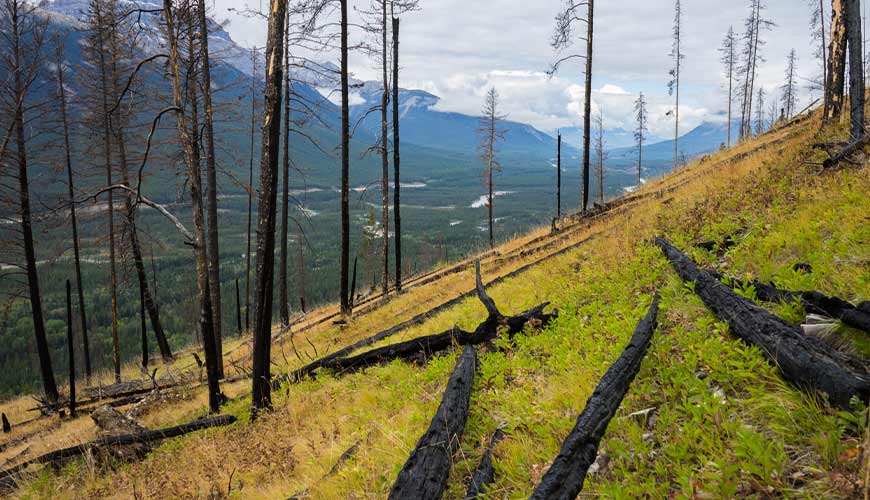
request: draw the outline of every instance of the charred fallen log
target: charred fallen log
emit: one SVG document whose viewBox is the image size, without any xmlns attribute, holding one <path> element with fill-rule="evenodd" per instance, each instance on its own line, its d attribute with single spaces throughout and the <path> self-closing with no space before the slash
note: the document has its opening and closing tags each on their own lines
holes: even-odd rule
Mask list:
<svg viewBox="0 0 870 500">
<path fill-rule="evenodd" d="M 736 242 L 733 237 L 729 235 L 724 238 L 721 242 L 712 240 L 702 241 L 695 244 L 696 247 L 709 251 L 713 251 L 717 249 L 726 250 L 736 246 Z"/>
<path fill-rule="evenodd" d="M 712 276 L 721 281 L 725 281 L 746 288 L 751 285 L 755 289 L 758 299 L 767 302 L 781 302 L 785 303 L 796 301 L 800 302 L 808 313 L 819 314 L 838 319 L 847 325 L 870 333 L 870 313 L 863 311 L 858 307 L 838 297 L 828 296 L 816 291 L 794 291 L 780 289 L 772 285 L 763 283 L 755 280 L 745 281 L 723 275 L 717 272 L 709 272 Z"/>
<path fill-rule="evenodd" d="M 31 465 L 38 464 L 60 464 L 67 460 L 84 454 L 89 450 L 117 446 L 123 446 L 141 443 L 146 443 L 175 437 L 207 428 L 229 425 L 236 421 L 236 417 L 229 415 L 224 415 L 200 419 L 178 426 L 135 434 L 127 434 L 99 439 L 86 443 L 53 451 L 27 461 L 4 471 L 0 472 L 0 488 L 13 487 L 21 472 Z"/>
<path fill-rule="evenodd" d="M 484 494 L 488 488 L 494 481 L 495 472 L 492 460 L 492 453 L 494 448 L 498 443 L 504 437 L 504 433 L 501 428 L 497 428 L 493 434 L 477 468 L 472 477 L 465 495 L 464 500 L 475 500 L 480 495 Z"/>
<path fill-rule="evenodd" d="M 397 500 L 402 499 L 435 500 L 440 499 L 444 491 L 451 467 L 453 454 L 458 448 L 466 423 L 477 360 L 473 346 L 466 346 L 460 356 L 450 377 L 441 402 L 426 433 L 422 436 L 398 475 L 389 495 L 389 499 Z"/>
<path fill-rule="evenodd" d="M 574 427 L 565 440 L 559 453 L 530 498 L 537 500 L 574 500 L 582 489 L 587 471 L 596 459 L 598 447 L 610 421 L 619 407 L 633 380 L 638 372 L 657 325 L 657 319 L 659 299 L 657 293 L 646 315 L 640 322 L 624 351 L 603 376 L 576 422 Z"/>
<path fill-rule="evenodd" d="M 802 388 L 821 391 L 827 394 L 831 403 L 840 407 L 848 407 L 849 401 L 854 395 L 866 401 L 870 393 L 870 373 L 866 364 L 837 351 L 815 337 L 804 335 L 801 330 L 739 295 L 708 272 L 701 270 L 687 257 L 663 239 L 657 238 L 656 243 L 662 250 L 680 277 L 685 281 L 694 282 L 694 291 L 717 316 L 728 323 L 731 331 L 744 342 L 758 346 L 773 364 L 777 366 L 785 379 Z"/>
</svg>

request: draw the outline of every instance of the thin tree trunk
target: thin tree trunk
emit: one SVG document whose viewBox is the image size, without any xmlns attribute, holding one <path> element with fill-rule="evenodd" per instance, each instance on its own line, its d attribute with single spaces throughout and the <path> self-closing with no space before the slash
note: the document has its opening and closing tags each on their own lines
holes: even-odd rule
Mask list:
<svg viewBox="0 0 870 500">
<path fill-rule="evenodd" d="M 393 202 L 394 218 L 394 229 L 395 235 L 394 239 L 395 251 L 395 275 L 396 293 L 401 292 L 402 285 L 401 274 L 401 243 L 400 188 L 400 149 L 399 124 L 400 120 L 398 107 L 399 103 L 399 33 L 400 19 L 392 16 L 393 70 L 392 86 L 393 100 L 392 112 L 393 116 L 393 158 L 394 180 L 394 198 Z"/>
<path fill-rule="evenodd" d="M 675 125 L 674 148 L 674 171 L 678 170 L 679 117 L 680 87 L 680 68 L 681 64 L 680 39 L 680 20 L 678 17 L 677 24 L 676 53 L 675 80 L 676 89 L 675 114 Z"/>
<path fill-rule="evenodd" d="M 755 79 L 757 75 L 758 49 L 760 37 L 761 14 L 760 9 L 760 1 L 756 1 L 755 8 L 755 18 L 754 39 L 751 60 L 751 67 L 749 85 L 749 97 L 747 115 L 747 136 L 751 136 L 751 123 L 753 100 Z"/>
<path fill-rule="evenodd" d="M 853 140 L 862 138 L 865 132 L 864 127 L 865 79 L 863 68 L 864 61 L 861 19 L 861 4 L 859 0 L 846 0 L 847 8 L 846 16 L 850 67 L 849 83 L 850 89 L 850 115 L 851 123 L 850 132 Z"/>
<path fill-rule="evenodd" d="M 241 309 L 240 302 L 240 291 L 239 286 L 238 279 L 235 280 L 236 298 L 236 304 L 237 330 L 240 336 L 241 335 L 242 329 Z"/>
<path fill-rule="evenodd" d="M 179 63 L 178 45 L 172 4 L 172 0 L 163 0 L 163 7 L 169 51 L 169 65 L 172 77 L 173 103 L 176 108 L 177 126 L 188 169 L 195 236 L 193 243 L 200 306 L 199 323 L 202 333 L 207 372 L 210 411 L 218 413 L 223 397 L 220 391 L 214 334 L 208 276 L 208 259 L 206 249 L 205 225 L 202 193 L 199 151 L 189 134 L 187 121 L 183 109 L 183 97 Z"/>
<path fill-rule="evenodd" d="M 80 251 L 76 210 L 74 202 L 74 182 L 72 168 L 70 138 L 66 105 L 66 96 L 64 84 L 63 53 L 63 46 L 58 46 L 57 75 L 59 91 L 60 107 L 64 141 L 65 163 L 68 181 L 68 198 L 70 206 L 70 213 L 73 239 L 74 263 L 78 303 L 81 326 L 86 381 L 89 385 L 91 381 L 91 366 L 86 313 L 84 298 L 80 259 Z"/>
<path fill-rule="evenodd" d="M 556 216 L 557 219 L 561 219 L 561 144 L 562 140 L 560 132 L 557 137 L 557 180 L 556 203 L 557 207 Z"/>
<path fill-rule="evenodd" d="M 590 144 L 591 110 L 592 65 L 593 47 L 593 28 L 594 0 L 588 0 L 587 9 L 587 35 L 586 39 L 587 45 L 585 75 L 584 129 L 583 143 L 583 183 L 582 206 L 582 212 L 586 213 L 589 198 Z"/>
<path fill-rule="evenodd" d="M 252 62 L 251 97 L 250 132 L 249 153 L 249 169 L 248 198 L 247 227 L 246 268 L 246 272 L 245 329 L 250 331 L 250 305 L 251 271 L 252 210 L 254 167 L 255 122 L 256 108 L 256 92 L 255 85 L 257 70 L 257 64 L 256 52 L 253 48 L 251 52 Z"/>
<path fill-rule="evenodd" d="M 495 122 L 496 118 L 495 113 L 495 106 L 493 105 L 489 119 L 489 136 L 488 141 L 489 157 L 487 173 L 488 177 L 488 201 L 487 205 L 488 209 L 488 218 L 489 244 L 490 250 L 494 247 L 493 224 L 493 178 L 495 137 Z"/>
<path fill-rule="evenodd" d="M 341 109 L 342 124 L 341 137 L 341 245 L 340 268 L 340 307 L 341 315 L 347 319 L 352 312 L 348 301 L 348 285 L 350 232 L 349 221 L 349 94 L 348 57 L 348 21 L 347 6 L 348 0 L 340 0 L 341 18 L 341 93 L 342 100 Z"/>
<path fill-rule="evenodd" d="M 297 226 L 298 232 L 297 255 L 297 285 L 300 304 L 300 309 L 303 314 L 306 312 L 305 295 L 305 273 L 304 250 L 304 240 L 305 236 L 300 223 Z"/>
<path fill-rule="evenodd" d="M 67 320 L 67 337 L 68 359 L 68 365 L 69 373 L 68 377 L 69 385 L 69 402 L 70 418 L 76 418 L 76 392 L 75 381 L 76 377 L 75 368 L 75 357 L 73 333 L 73 320 L 72 309 L 71 284 L 69 280 L 66 281 L 66 298 Z"/>
<path fill-rule="evenodd" d="M 828 70 L 827 47 L 825 33 L 824 0 L 819 0 L 820 25 L 822 50 L 821 49 L 823 64 L 823 73 L 822 77 L 823 95 L 826 96 Z M 828 106 L 826 102 L 824 106 Z"/>
<path fill-rule="evenodd" d="M 212 319 L 216 349 L 217 364 L 221 378 L 224 378 L 222 344 L 222 320 L 219 243 L 219 228 L 217 206 L 217 190 L 216 163 L 211 90 L 210 59 L 208 39 L 209 34 L 204 0 L 197 0 L 200 48 L 202 89 L 205 118 L 203 134 L 205 141 L 206 165 L 206 207 L 208 223 L 207 232 L 208 274 L 212 309 Z"/>
<path fill-rule="evenodd" d="M 730 53 L 729 52 L 728 75 L 729 84 L 728 89 L 728 113 L 727 146 L 731 148 L 731 125 L 732 121 L 733 83 L 733 68 L 734 60 L 733 37 L 732 37 Z"/>
<path fill-rule="evenodd" d="M 383 231 L 382 248 L 382 293 L 387 294 L 389 286 L 389 170 L 388 117 L 388 109 L 390 97 L 388 74 L 387 7 L 387 0 L 380 0 L 382 11 L 382 79 L 381 120 L 381 141 L 382 175 L 381 183 L 382 199 L 382 226 Z"/>
<path fill-rule="evenodd" d="M 283 326 L 289 326 L 289 313 L 288 290 L 287 286 L 288 256 L 289 180 L 290 150 L 289 143 L 291 114 L 289 40 L 289 30 L 285 29 L 284 42 L 284 113 L 285 119 L 283 123 L 283 149 L 281 209 L 279 259 L 279 319 Z M 285 21 L 289 24 L 289 18 Z"/>
<path fill-rule="evenodd" d="M 256 272 L 254 292 L 254 322 L 251 420 L 255 419 L 259 411 L 271 407 L 270 372 L 271 348 L 271 328 L 274 274 L 275 227 L 282 98 L 283 61 L 282 61 L 287 0 L 271 0 L 266 49 L 266 78 L 260 175 L 260 183 L 258 207 Z"/>
<path fill-rule="evenodd" d="M 140 306 L 139 310 L 140 322 L 141 344 L 142 354 L 142 359 L 141 366 L 147 369 L 149 357 L 146 322 L 144 298 L 143 288 L 140 288 Z"/>
</svg>

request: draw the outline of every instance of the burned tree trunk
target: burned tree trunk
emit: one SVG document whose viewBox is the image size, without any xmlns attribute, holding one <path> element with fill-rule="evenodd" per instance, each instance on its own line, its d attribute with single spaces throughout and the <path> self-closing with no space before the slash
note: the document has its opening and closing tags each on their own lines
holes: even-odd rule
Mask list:
<svg viewBox="0 0 870 500">
<path fill-rule="evenodd" d="M 497 443 L 504 437 L 504 433 L 501 428 L 497 428 L 493 434 L 477 468 L 472 477 L 465 495 L 464 500 L 475 500 L 481 495 L 485 494 L 487 489 L 494 481 L 495 472 L 492 460 L 492 452 Z"/>
<path fill-rule="evenodd" d="M 381 117 L 381 148 L 382 172 L 381 186 L 382 204 L 382 226 L 383 234 L 381 254 L 382 266 L 382 294 L 387 295 L 389 287 L 389 205 L 389 167 L 388 108 L 390 99 L 388 50 L 387 1 L 383 0 L 380 2 L 381 14 L 381 63 L 382 74 Z"/>
<path fill-rule="evenodd" d="M 587 15 L 586 22 L 587 26 L 585 68 L 585 95 L 584 108 L 583 163 L 582 167 L 583 185 L 581 213 L 585 213 L 587 210 L 589 195 L 590 167 L 590 140 L 591 118 L 591 99 L 592 75 L 594 0 L 587 0 Z"/>
<path fill-rule="evenodd" d="M 145 314 L 144 295 L 143 291 L 140 287 L 140 306 L 139 310 L 140 322 L 141 344 L 142 354 L 142 359 L 141 366 L 147 369 L 149 357 Z"/>
<path fill-rule="evenodd" d="M 658 305 L 659 299 L 656 294 L 646 315 L 640 322 L 624 351 L 603 376 L 576 422 L 575 426 L 566 438 L 559 453 L 529 499 L 538 500 L 551 499 L 574 500 L 582 489 L 587 470 L 595 461 L 599 445 L 610 421 L 618 409 L 639 369 L 650 343 L 657 324 Z"/>
<path fill-rule="evenodd" d="M 422 500 L 433 500 L 440 499 L 444 492 L 452 463 L 452 456 L 457 449 L 466 424 L 477 361 L 476 353 L 472 346 L 466 346 L 459 358 L 449 380 L 441 402 L 433 418 L 429 428 L 421 438 L 400 472 L 392 488 L 388 498 L 396 500 L 412 498 Z"/>
<path fill-rule="evenodd" d="M 253 187 L 254 179 L 254 160 L 256 103 L 256 90 L 255 86 L 257 70 L 257 58 L 255 49 L 251 49 L 252 66 L 251 89 L 250 131 L 249 150 L 249 180 L 247 188 L 248 196 L 247 224 L 246 239 L 246 270 L 245 329 L 250 331 L 250 312 L 251 266 L 252 214 Z"/>
<path fill-rule="evenodd" d="M 850 67 L 849 83 L 850 87 L 850 118 L 851 124 L 850 131 L 852 140 L 860 139 L 865 135 L 864 120 L 865 85 L 863 44 L 862 33 L 862 17 L 860 0 L 846 0 L 846 29 L 848 44 Z"/>
<path fill-rule="evenodd" d="M 349 84 L 348 61 L 348 19 L 347 6 L 348 0 L 340 0 L 341 20 L 340 36 L 341 42 L 341 169 L 341 229 L 340 272 L 340 308 L 341 314 L 345 320 L 350 316 L 351 310 L 348 300 L 349 296 L 348 281 L 350 240 L 349 203 L 349 139 L 350 135 L 349 122 Z"/>
<path fill-rule="evenodd" d="M 393 101 L 392 108 L 393 130 L 393 159 L 394 181 L 394 193 L 393 206 L 394 214 L 395 280 L 396 292 L 400 293 L 402 289 L 401 266 L 401 243 L 400 170 L 400 147 L 399 124 L 400 120 L 398 107 L 399 101 L 399 35 L 400 19 L 392 16 L 392 45 L 393 49 L 392 68 L 392 91 Z"/>
<path fill-rule="evenodd" d="M 287 282 L 288 262 L 288 244 L 289 190 L 290 155 L 290 143 L 291 101 L 289 25 L 289 9 L 286 21 L 288 25 L 284 35 L 284 99 L 283 146 L 282 177 L 281 210 L 279 245 L 279 318 L 281 325 L 285 327 L 289 327 L 289 307 Z"/>
<path fill-rule="evenodd" d="M 758 346 L 773 364 L 777 366 L 785 379 L 804 389 L 817 390 L 827 393 L 830 402 L 841 407 L 848 407 L 849 401 L 855 395 L 865 400 L 870 394 L 870 376 L 867 366 L 836 351 L 819 339 L 806 336 L 796 327 L 771 314 L 751 301 L 740 296 L 708 273 L 699 269 L 691 260 L 663 239 L 657 237 L 656 241 L 683 281 L 694 281 L 694 291 L 719 318 L 726 321 L 734 334 L 746 343 Z"/>
<path fill-rule="evenodd" d="M 559 133 L 557 137 L 557 173 L 556 180 L 557 178 L 556 187 L 556 218 L 557 220 L 561 219 L 561 141 L 561 133 Z"/>
<path fill-rule="evenodd" d="M 238 334 L 241 335 L 242 331 L 241 306 L 240 308 L 240 292 L 238 279 L 235 280 L 236 300 L 236 310 L 237 326 Z"/>
<path fill-rule="evenodd" d="M 2 418 L 2 429 L 4 433 L 10 433 L 12 429 L 11 425 L 5 413 L 2 413 L 2 415 L 0 415 L 0 418 Z"/>
<path fill-rule="evenodd" d="M 76 395 L 75 380 L 76 376 L 75 369 L 75 357 L 73 333 L 73 320 L 72 309 L 71 284 L 68 279 L 66 282 L 66 297 L 67 319 L 67 337 L 69 380 L 69 409 L 71 418 L 76 418 Z"/>
<path fill-rule="evenodd" d="M 846 0 L 832 0 L 832 11 L 827 75 L 825 89 L 824 116 L 827 121 L 838 119 L 841 113 L 844 96 L 847 39 Z"/>
</svg>

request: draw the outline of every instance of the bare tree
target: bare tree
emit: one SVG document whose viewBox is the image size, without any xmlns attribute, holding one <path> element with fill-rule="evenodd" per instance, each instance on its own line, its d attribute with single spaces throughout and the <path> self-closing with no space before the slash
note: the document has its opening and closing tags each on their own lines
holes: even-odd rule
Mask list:
<svg viewBox="0 0 870 500">
<path fill-rule="evenodd" d="M 814 57 L 821 62 L 821 75 L 818 80 L 811 83 L 812 90 L 823 89 L 827 80 L 827 41 L 825 29 L 825 0 L 807 0 L 811 11 L 810 29 L 813 42 L 819 44 L 814 52 Z"/>
<path fill-rule="evenodd" d="M 340 0 L 341 21 L 340 25 L 341 89 L 341 239 L 340 271 L 340 311 L 343 318 L 348 319 L 352 312 L 350 292 L 348 285 L 350 238 L 349 210 L 349 149 L 350 145 L 349 112 L 349 84 L 348 61 L 349 48 L 348 39 L 348 17 L 347 6 L 348 0 Z"/>
<path fill-rule="evenodd" d="M 284 94 L 283 98 L 284 108 L 283 135 L 282 186 L 281 195 L 281 212 L 279 246 L 279 319 L 283 327 L 289 327 L 289 307 L 287 283 L 288 259 L 288 234 L 289 212 L 290 138 L 290 124 L 292 119 L 290 61 L 290 31 L 289 26 L 290 20 L 288 8 L 285 20 L 284 41 Z"/>
<path fill-rule="evenodd" d="M 861 5 L 860 0 L 846 0 L 847 35 L 848 40 L 850 67 L 849 81 L 850 93 L 850 136 L 855 140 L 863 138 L 865 134 L 864 109 L 865 97 L 865 82 L 863 54 L 861 16 Z"/>
<path fill-rule="evenodd" d="M 636 127 L 634 132 L 634 136 L 638 150 L 637 171 L 637 185 L 639 189 L 641 185 L 643 148 L 645 135 L 648 131 L 647 122 L 648 124 L 647 103 L 642 91 L 635 102 L 635 108 Z"/>
<path fill-rule="evenodd" d="M 741 140 L 747 138 L 752 135 L 752 114 L 755 89 L 755 84 L 759 63 L 765 61 L 759 50 L 765 43 L 761 36 L 762 31 L 769 30 L 776 25 L 771 21 L 762 17 L 762 13 L 765 7 L 761 0 L 750 0 L 750 15 L 744 20 L 745 30 L 743 37 L 744 47 L 741 54 L 742 61 L 737 73 L 744 81 L 738 91 L 738 95 L 742 102 L 740 136 Z"/>
<path fill-rule="evenodd" d="M 586 213 L 589 196 L 590 146 L 592 67 L 594 23 L 594 0 L 565 0 L 565 5 L 557 14 L 555 18 L 556 24 L 550 45 L 557 51 L 563 51 L 572 45 L 574 41 L 574 28 L 576 24 L 586 24 L 586 50 L 585 55 L 574 53 L 562 56 L 553 64 L 547 73 L 552 76 L 559 68 L 562 63 L 574 59 L 585 59 L 585 91 L 584 114 L 583 157 L 582 177 L 583 181 L 583 189 L 581 210 Z M 584 18 L 581 9 L 584 5 L 587 9 Z"/>
<path fill-rule="evenodd" d="M 845 84 L 845 72 L 847 57 L 847 21 L 845 0 L 832 0 L 832 5 L 830 41 L 828 57 L 827 76 L 825 82 L 824 117 L 826 121 L 833 121 L 840 117 L 844 98 Z"/>
<path fill-rule="evenodd" d="M 608 155 L 606 151 L 606 142 L 604 136 L 604 127 L 603 110 L 599 107 L 598 113 L 595 115 L 594 122 L 596 130 L 595 150 L 596 152 L 596 176 L 598 183 L 598 197 L 599 203 L 603 205 L 605 198 L 604 185 L 605 165 Z"/>
<path fill-rule="evenodd" d="M 216 358 L 220 376 L 224 376 L 222 345 L 222 319 L 219 246 L 219 227 L 217 205 L 217 178 L 211 80 L 211 69 L 208 38 L 209 31 L 204 0 L 197 0 L 196 7 L 199 31 L 199 53 L 201 69 L 200 73 L 204 110 L 204 125 L 203 134 L 205 143 L 206 181 L 207 245 L 209 288 L 211 297 Z"/>
<path fill-rule="evenodd" d="M 781 89 L 782 95 L 781 100 L 783 112 L 783 116 L 786 120 L 791 118 L 795 111 L 795 107 L 797 98 L 796 77 L 796 52 L 792 48 L 787 59 L 786 80 Z"/>
<path fill-rule="evenodd" d="M 503 140 L 506 131 L 500 127 L 500 123 L 505 119 L 506 115 L 499 113 L 499 94 L 493 86 L 487 93 L 482 110 L 482 114 L 477 132 L 479 136 L 479 153 L 481 158 L 485 163 L 483 174 L 488 191 L 487 198 L 488 217 L 489 247 L 494 248 L 493 219 L 494 173 L 502 169 L 496 157 L 496 148 L 499 141 Z"/>
<path fill-rule="evenodd" d="M 758 87 L 756 102 L 757 103 L 755 117 L 755 134 L 760 135 L 764 133 L 766 129 L 765 102 L 765 93 L 763 87 Z"/>
<path fill-rule="evenodd" d="M 392 109 L 393 127 L 393 170 L 394 178 L 393 193 L 394 231 L 395 235 L 394 242 L 395 256 L 394 260 L 395 270 L 395 285 L 397 294 L 402 291 L 402 264 L 401 241 L 402 243 L 400 193 L 401 189 L 400 176 L 400 126 L 399 103 L 399 41 L 400 19 L 393 10 L 391 16 L 392 38 L 392 77 L 393 85 L 392 89 L 393 103 Z"/>
<path fill-rule="evenodd" d="M 727 146 L 731 147 L 731 131 L 732 115 L 733 93 L 734 73 L 735 75 L 736 35 L 731 25 L 718 51 L 722 54 L 720 59 L 725 68 L 725 72 L 728 82 L 727 124 Z"/>
<path fill-rule="evenodd" d="M 245 329 L 250 331 L 251 254 L 252 226 L 252 213 L 253 207 L 252 203 L 254 192 L 253 186 L 254 180 L 255 133 L 256 129 L 256 109 L 257 105 L 256 90 L 257 58 L 257 52 L 255 48 L 251 48 L 252 72 L 250 89 L 251 95 L 250 126 L 249 159 L 249 177 L 248 184 L 246 188 L 248 194 L 246 260 L 245 311 Z"/>
<path fill-rule="evenodd" d="M 556 218 L 557 220 L 561 219 L 561 168 L 561 153 L 562 137 L 560 131 L 557 135 L 557 151 L 556 174 Z"/>
<path fill-rule="evenodd" d="M 37 262 L 33 237 L 28 170 L 27 140 L 25 132 L 25 111 L 31 89 L 37 77 L 38 68 L 44 63 L 43 46 L 46 30 L 46 22 L 34 13 L 34 8 L 23 0 L 3 0 L 0 20 L 5 28 L 0 33 L 6 49 L 0 57 L 7 76 L 2 83 L 3 100 L 11 119 L 9 131 L 0 152 L 0 161 L 4 161 L 9 136 L 14 132 L 14 157 L 11 162 L 17 172 L 18 190 L 18 205 L 28 290 L 38 357 L 45 396 L 50 403 L 56 402 L 59 396 L 54 376 L 45 327 L 37 269 Z"/>
<path fill-rule="evenodd" d="M 681 41 L 682 13 L 680 0 L 675 0 L 673 32 L 672 31 L 673 41 L 671 51 L 669 55 L 673 60 L 673 66 L 670 72 L 671 79 L 668 84 L 669 95 L 675 95 L 675 105 L 673 110 L 675 121 L 674 148 L 674 171 L 678 168 L 679 117 L 680 85 L 680 73 L 682 61 L 685 57 L 681 49 Z"/>
<path fill-rule="evenodd" d="M 88 327 L 83 288 L 78 230 L 78 224 L 75 203 L 75 192 L 68 116 L 67 115 L 67 104 L 65 84 L 65 66 L 63 62 L 63 55 L 64 47 L 59 41 L 56 46 L 57 52 L 56 71 L 63 137 L 65 166 L 67 175 L 68 199 L 69 204 L 74 256 L 74 267 L 83 347 L 86 381 L 90 385 L 92 375 L 88 334 Z"/>
</svg>

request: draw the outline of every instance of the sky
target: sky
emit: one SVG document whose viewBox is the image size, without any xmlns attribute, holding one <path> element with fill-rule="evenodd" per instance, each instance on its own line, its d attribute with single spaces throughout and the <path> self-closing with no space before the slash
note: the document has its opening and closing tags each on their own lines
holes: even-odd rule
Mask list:
<svg viewBox="0 0 870 500">
<path fill-rule="evenodd" d="M 422 10 L 403 15 L 400 36 L 401 87 L 426 90 L 442 98 L 435 109 L 478 115 L 487 89 L 495 85 L 501 97 L 502 109 L 510 119 L 530 124 L 546 132 L 582 124 L 583 94 L 583 61 L 565 65 L 550 79 L 545 72 L 559 56 L 550 45 L 555 16 L 565 0 L 420 0 Z M 650 132 L 661 139 L 673 135 L 674 119 L 666 114 L 675 107 L 668 90 L 674 9 L 673 0 L 626 0 L 597 2 L 594 21 L 593 91 L 592 108 L 603 112 L 605 127 L 631 130 L 634 124 L 633 102 L 641 91 L 649 102 Z M 743 21 L 749 11 L 749 0 L 683 0 L 683 62 L 681 70 L 680 134 L 685 133 L 705 121 L 723 122 L 727 103 L 727 84 L 718 49 L 730 25 L 742 35 Z M 767 0 L 766 17 L 777 25 L 764 35 L 763 58 L 758 78 L 768 96 L 777 94 L 785 79 L 787 53 L 795 49 L 800 92 L 797 108 L 801 109 L 817 97 L 806 88 L 809 79 L 822 73 L 809 28 L 811 11 L 807 0 Z M 227 9 L 241 6 L 234 0 L 213 0 L 215 18 L 229 21 L 227 31 L 242 46 L 265 45 L 266 20 L 240 16 Z M 361 54 L 351 54 L 348 65 L 357 79 L 378 79 L 377 65 Z M 575 51 L 585 50 L 584 33 L 576 33 Z M 367 0 L 350 2 L 354 10 L 367 7 Z M 247 5 L 255 8 L 268 0 L 252 0 Z"/>
</svg>

